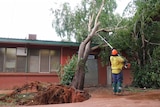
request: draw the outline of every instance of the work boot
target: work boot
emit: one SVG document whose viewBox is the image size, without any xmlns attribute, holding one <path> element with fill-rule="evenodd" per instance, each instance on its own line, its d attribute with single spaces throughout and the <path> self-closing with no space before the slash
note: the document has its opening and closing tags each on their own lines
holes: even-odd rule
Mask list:
<svg viewBox="0 0 160 107">
<path fill-rule="evenodd" d="M 117 92 L 117 84 L 113 83 L 112 85 L 114 94 L 118 93 Z"/>
<path fill-rule="evenodd" d="M 117 92 L 120 93 L 121 93 L 122 89 L 122 85 L 121 82 L 118 82 L 117 85 Z"/>
</svg>

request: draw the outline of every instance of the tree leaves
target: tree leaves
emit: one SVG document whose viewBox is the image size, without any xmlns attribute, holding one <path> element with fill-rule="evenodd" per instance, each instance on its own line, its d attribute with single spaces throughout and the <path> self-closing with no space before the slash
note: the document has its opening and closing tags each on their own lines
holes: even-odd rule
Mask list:
<svg viewBox="0 0 160 107">
<path fill-rule="evenodd" d="M 96 15 L 97 14 L 99 9 L 101 5 L 102 0 L 97 0 L 93 2 L 93 1 L 82 0 L 82 1 L 81 5 L 77 6 L 74 10 L 71 10 L 70 5 L 67 3 L 65 3 L 61 9 L 59 9 L 55 10 L 54 14 L 56 18 L 55 17 L 55 22 L 53 22 L 54 27 L 57 33 L 60 37 L 67 37 L 69 41 L 71 38 L 75 38 L 77 42 L 80 42 L 84 40 L 88 34 L 88 25 L 87 25 L 89 21 L 89 17 L 92 15 Z M 103 10 L 103 11 L 99 19 L 99 20 L 101 23 L 101 27 L 105 27 L 110 26 L 108 27 L 115 26 L 116 22 L 116 19 L 114 18 L 113 11 L 116 7 L 116 3 L 115 0 L 105 0 L 105 4 Z"/>
</svg>

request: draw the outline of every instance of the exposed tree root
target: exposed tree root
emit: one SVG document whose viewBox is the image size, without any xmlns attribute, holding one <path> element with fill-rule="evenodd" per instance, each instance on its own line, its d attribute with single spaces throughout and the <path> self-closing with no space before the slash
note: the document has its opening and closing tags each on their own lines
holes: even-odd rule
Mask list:
<svg viewBox="0 0 160 107">
<path fill-rule="evenodd" d="M 23 85 L 23 86 L 16 89 L 11 93 L 4 96 L 0 98 L 1 101 L 6 102 L 13 102 L 13 101 L 18 105 L 38 105 L 53 104 L 66 103 L 81 102 L 86 100 L 90 98 L 90 96 L 87 92 L 83 91 L 77 90 L 71 87 L 62 85 L 54 85 L 50 83 L 34 82 Z M 25 92 L 29 93 L 28 96 L 29 96 L 30 93 L 30 97 L 27 97 L 26 97 Z M 21 95 L 23 97 L 18 97 Z"/>
</svg>

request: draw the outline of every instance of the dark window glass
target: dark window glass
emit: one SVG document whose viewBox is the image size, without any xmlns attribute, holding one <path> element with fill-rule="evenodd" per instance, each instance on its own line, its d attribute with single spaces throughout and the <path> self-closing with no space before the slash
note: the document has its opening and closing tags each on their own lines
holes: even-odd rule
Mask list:
<svg viewBox="0 0 160 107">
<path fill-rule="evenodd" d="M 3 72 L 4 61 L 5 49 L 6 48 L 0 48 L 0 72 Z"/>
<path fill-rule="evenodd" d="M 5 71 L 8 72 L 16 72 L 16 48 L 7 48 L 6 52 L 6 56 L 5 67 Z"/>
<path fill-rule="evenodd" d="M 30 51 L 29 62 L 28 61 L 29 65 L 28 63 L 29 67 L 29 72 L 39 72 L 39 50 L 35 49 L 31 49 Z"/>
<path fill-rule="evenodd" d="M 26 56 L 17 56 L 17 64 L 16 71 L 19 72 L 26 72 Z"/>
<path fill-rule="evenodd" d="M 40 53 L 40 72 L 49 72 L 49 50 L 41 50 Z"/>
<path fill-rule="evenodd" d="M 60 66 L 60 51 L 58 50 L 51 50 L 50 53 L 50 71 L 53 72 L 58 71 L 58 70 Z"/>
</svg>

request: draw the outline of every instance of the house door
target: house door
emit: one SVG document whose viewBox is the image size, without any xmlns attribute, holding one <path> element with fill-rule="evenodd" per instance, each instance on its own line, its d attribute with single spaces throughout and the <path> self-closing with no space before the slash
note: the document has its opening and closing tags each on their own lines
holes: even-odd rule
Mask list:
<svg viewBox="0 0 160 107">
<path fill-rule="evenodd" d="M 93 58 L 95 57 L 89 56 L 90 58 L 89 57 L 86 63 L 88 70 L 88 71 L 85 75 L 85 81 L 84 85 L 87 86 L 97 86 L 98 84 L 98 70 L 97 59 Z"/>
</svg>

